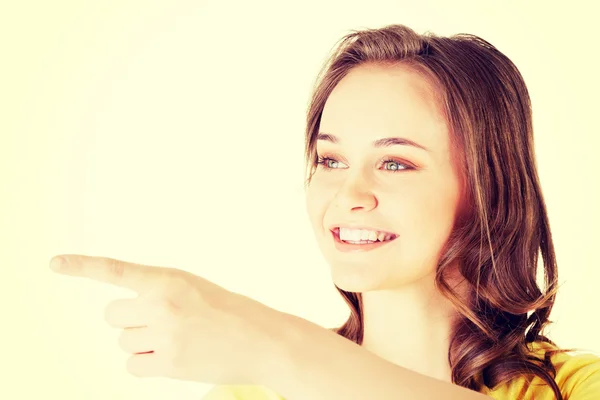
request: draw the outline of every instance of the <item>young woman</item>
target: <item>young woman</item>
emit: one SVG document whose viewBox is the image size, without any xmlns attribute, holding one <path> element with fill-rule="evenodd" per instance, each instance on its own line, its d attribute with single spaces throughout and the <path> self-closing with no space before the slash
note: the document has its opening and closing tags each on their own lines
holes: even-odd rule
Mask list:
<svg viewBox="0 0 600 400">
<path fill-rule="evenodd" d="M 471 35 L 444 37 L 417 34 L 403 25 L 393 25 L 378 29 L 358 31 L 345 36 L 320 76 L 308 111 L 306 149 L 309 174 L 306 187 L 307 209 L 320 248 L 331 267 L 333 281 L 351 309 L 349 320 L 333 332 L 230 292 L 185 271 L 127 263 L 112 259 L 74 255 L 55 256 L 50 266 L 59 273 L 92 278 L 138 290 L 139 298 L 119 300 L 109 305 L 105 316 L 110 325 L 123 329 L 119 344 L 129 354 L 128 371 L 137 376 L 160 376 L 216 384 L 204 400 L 441 399 L 587 400 L 600 399 L 600 357 L 590 354 L 568 354 L 543 335 L 557 293 L 557 268 L 549 224 L 535 164 L 530 99 L 521 75 L 511 61 L 486 41 Z M 539 253 L 545 279 L 542 289 L 536 281 Z"/>
<path fill-rule="evenodd" d="M 320 248 L 331 267 L 333 280 L 352 311 L 348 321 L 334 331 L 384 359 L 413 371 L 501 399 L 600 399 L 600 357 L 588 354 L 568 354 L 543 335 L 557 293 L 557 267 L 550 228 L 535 163 L 530 100 L 526 86 L 516 66 L 491 44 L 473 35 L 442 37 L 431 34 L 421 35 L 400 24 L 355 32 L 344 37 L 320 75 L 307 113 L 306 154 L 310 174 L 307 180 L 307 210 Z M 282 398 L 260 386 L 216 386 L 204 399 L 208 400 L 227 399 L 262 400 Z M 543 290 L 536 281 L 538 256 L 541 252 L 545 280 Z"/>
</svg>

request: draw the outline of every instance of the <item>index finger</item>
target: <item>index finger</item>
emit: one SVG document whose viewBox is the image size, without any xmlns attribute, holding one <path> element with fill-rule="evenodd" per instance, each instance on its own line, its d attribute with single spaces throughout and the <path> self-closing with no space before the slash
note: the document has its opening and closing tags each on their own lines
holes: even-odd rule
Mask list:
<svg viewBox="0 0 600 400">
<path fill-rule="evenodd" d="M 66 275 L 84 277 L 118 286 L 132 289 L 139 292 L 153 289 L 168 270 L 167 268 L 150 266 L 122 261 L 111 258 L 70 254 L 53 257 L 50 263 L 51 268 L 58 273 Z"/>
</svg>

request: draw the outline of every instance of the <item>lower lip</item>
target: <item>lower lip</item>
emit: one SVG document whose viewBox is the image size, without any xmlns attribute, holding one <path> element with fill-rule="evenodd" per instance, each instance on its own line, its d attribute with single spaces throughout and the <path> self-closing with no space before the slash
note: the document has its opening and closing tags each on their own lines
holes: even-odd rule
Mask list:
<svg viewBox="0 0 600 400">
<path fill-rule="evenodd" d="M 332 231 L 330 231 L 333 236 L 334 242 L 336 249 L 342 252 L 360 252 L 369 251 L 374 249 L 379 248 L 387 244 L 392 242 L 397 239 L 397 237 L 391 240 L 387 240 L 383 242 L 378 242 L 363 244 L 354 244 L 343 242 L 340 240 L 338 235 Z"/>
</svg>

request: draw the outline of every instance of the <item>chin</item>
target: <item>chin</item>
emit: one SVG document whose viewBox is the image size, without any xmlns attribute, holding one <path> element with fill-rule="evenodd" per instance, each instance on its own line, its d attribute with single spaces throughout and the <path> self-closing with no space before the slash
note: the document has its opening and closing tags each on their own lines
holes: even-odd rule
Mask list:
<svg viewBox="0 0 600 400">
<path fill-rule="evenodd" d="M 377 276 L 374 273 L 373 268 L 365 268 L 358 266 L 354 266 L 350 267 L 346 266 L 333 266 L 331 270 L 331 275 L 333 283 L 339 288 L 347 292 L 362 293 L 382 289 L 386 280 L 384 276 Z"/>
<path fill-rule="evenodd" d="M 424 278 L 428 280 L 430 275 L 432 281 L 435 274 L 435 268 L 429 269 L 417 269 L 405 271 L 407 273 L 399 275 L 396 268 L 396 274 L 389 273 L 389 270 L 375 270 L 372 266 L 350 265 L 341 265 L 337 264 L 331 266 L 331 276 L 334 284 L 339 288 L 347 292 L 358 293 L 362 293 L 386 290 L 397 290 L 417 283 L 422 284 Z"/>
</svg>

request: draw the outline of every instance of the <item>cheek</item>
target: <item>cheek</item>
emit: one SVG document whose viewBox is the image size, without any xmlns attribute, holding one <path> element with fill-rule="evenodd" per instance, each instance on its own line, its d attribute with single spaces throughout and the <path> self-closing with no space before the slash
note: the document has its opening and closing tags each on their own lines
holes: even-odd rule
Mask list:
<svg viewBox="0 0 600 400">
<path fill-rule="evenodd" d="M 430 246 L 441 245 L 447 238 L 453 226 L 458 202 L 458 194 L 454 185 L 429 183 L 411 185 L 410 190 L 402 191 L 394 196 L 394 200 L 391 202 L 393 215 L 400 229 L 400 235 L 404 236 L 406 241 L 416 245 L 417 241 Z"/>
<path fill-rule="evenodd" d="M 322 228 L 322 223 L 329 199 L 329 195 L 324 189 L 320 187 L 318 183 L 313 180 L 306 190 L 305 201 L 306 210 L 310 221 L 314 229 Z"/>
</svg>

